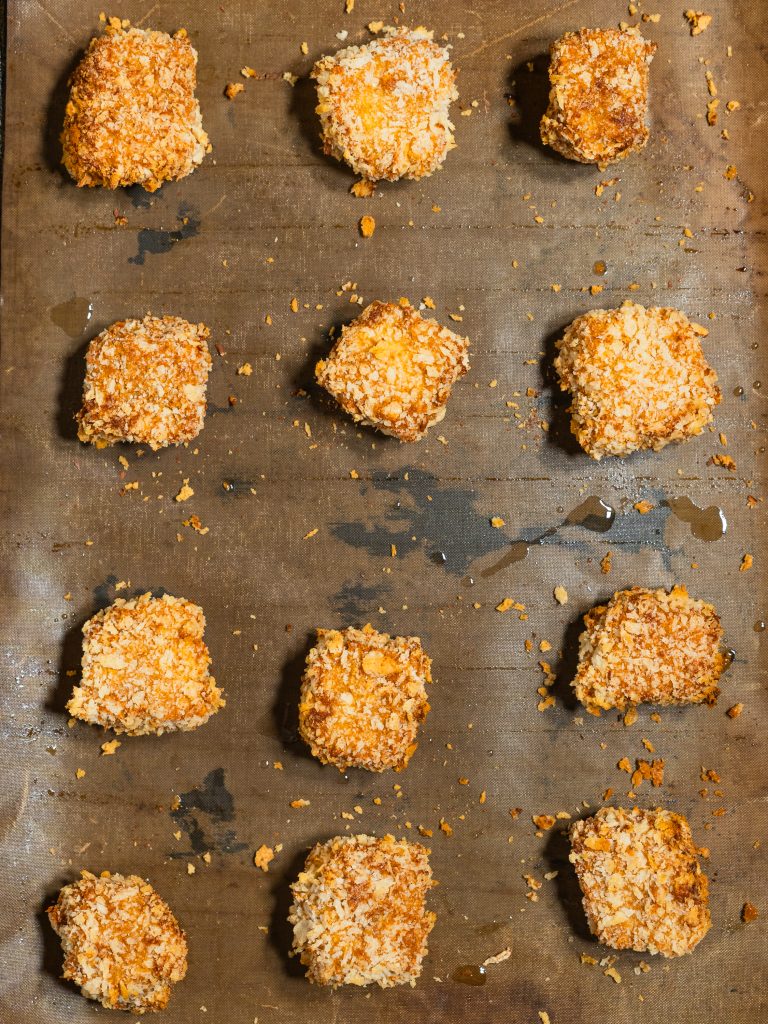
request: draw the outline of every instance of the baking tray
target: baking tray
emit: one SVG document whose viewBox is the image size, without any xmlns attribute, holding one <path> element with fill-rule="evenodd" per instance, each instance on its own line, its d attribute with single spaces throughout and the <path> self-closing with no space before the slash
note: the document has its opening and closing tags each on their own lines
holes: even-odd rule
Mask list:
<svg viewBox="0 0 768 1024">
<path fill-rule="evenodd" d="M 83 867 L 149 876 L 188 930 L 191 965 L 163 1020 L 233 1024 L 417 1019 L 530 1022 L 543 1010 L 553 1022 L 756 1021 L 766 1016 L 765 793 L 766 733 L 764 600 L 766 391 L 764 233 L 765 26 L 759 4 L 710 2 L 711 28 L 693 39 L 679 8 L 659 4 L 642 30 L 660 45 L 651 70 L 653 131 L 648 149 L 606 172 L 565 162 L 536 143 L 549 41 L 567 29 L 636 20 L 620 2 L 408 3 L 404 19 L 447 33 L 460 69 L 456 151 L 430 180 L 385 186 L 369 201 L 350 196 L 351 174 L 319 152 L 309 71 L 317 56 L 368 37 L 367 22 L 399 16 L 396 4 L 325 2 L 125 3 L 114 12 L 142 27 L 187 28 L 200 56 L 198 93 L 214 152 L 194 175 L 155 194 L 78 190 L 60 171 L 58 141 L 69 72 L 98 24 L 98 5 L 68 0 L 10 0 L 8 12 L 2 243 L 2 575 L 3 957 L 0 1019 L 11 1022 L 82 1022 L 102 1012 L 58 979 L 61 952 L 42 915 L 53 893 Z M 638 790 L 639 805 L 662 803 L 689 816 L 696 841 L 709 847 L 713 928 L 693 956 L 672 962 L 623 952 L 615 961 L 621 984 L 580 958 L 610 955 L 587 935 L 561 829 L 536 838 L 530 815 L 596 808 L 610 786 L 622 800 L 628 787 L 616 761 L 644 755 L 643 736 L 667 762 L 663 788 Z M 719 372 L 723 395 L 713 431 L 683 447 L 596 464 L 574 450 L 548 368 L 556 334 L 580 312 L 626 299 L 677 306 L 712 329 L 704 349 Z M 288 954 L 288 888 L 310 843 L 346 831 L 415 835 L 418 824 L 431 828 L 437 919 L 422 980 L 415 989 L 330 992 L 307 984 Z M 65 718 L 83 621 L 114 598 L 162 588 L 203 605 L 215 672 L 229 703 L 208 725 L 192 734 L 124 740 L 115 756 L 100 757 L 101 733 Z M 596 720 L 571 705 L 567 685 L 581 613 L 617 588 L 676 582 L 717 603 L 734 657 L 717 708 L 666 710 L 656 724 L 645 708 L 629 730 L 612 714 Z M 340 774 L 311 760 L 294 737 L 299 672 L 315 627 L 368 622 L 396 633 L 419 633 L 434 662 L 433 705 L 416 755 L 404 775 Z M 418 445 L 407 447 L 353 426 L 312 388 L 312 368 L 330 329 L 353 318 L 346 281 L 365 299 L 432 296 L 440 322 L 466 332 L 472 340 L 472 371 L 456 388 L 445 422 Z M 206 321 L 216 344 L 206 427 L 195 446 L 155 454 L 85 448 L 73 437 L 86 343 L 110 322 L 149 311 Z M 540 537 L 591 496 L 602 499 L 618 513 L 610 533 L 564 526 L 496 575 L 482 576 L 516 541 Z M 537 712 L 542 637 L 559 674 L 556 708 Z M 451 975 L 508 948 L 512 957 L 489 968 L 484 988 L 458 984 Z M 705 122 L 708 68 L 723 100 L 715 128 Z M 232 103 L 222 93 L 246 64 L 260 73 Z M 266 875 L 252 865 L 260 844 L 283 846 Z M 700 797 L 702 765 L 719 773 L 721 796 Z M 680 497 L 706 510 L 688 523 L 664 503 Z M 555 871 L 531 902 L 523 875 Z M 527 619 L 493 610 L 506 595 L 526 606 Z M 719 508 L 729 523 L 723 538 L 703 540 Z M 370 241 L 356 231 L 363 212 L 377 220 Z M 183 505 L 171 500 L 186 477 L 196 493 Z M 763 912 L 753 925 L 739 920 L 747 899 Z M 210 530 L 202 536 L 182 524 L 194 512 Z M 717 452 L 733 456 L 734 471 L 709 462 Z M 656 507 L 643 517 L 632 506 L 643 497 Z M 571 595 L 562 607 L 551 596 L 559 584 Z M 599 561 L 611 550 L 613 571 L 603 576 Z M 745 711 L 733 721 L 724 712 L 738 700 Z M 745 552 L 755 557 L 751 572 L 738 572 Z"/>
</svg>

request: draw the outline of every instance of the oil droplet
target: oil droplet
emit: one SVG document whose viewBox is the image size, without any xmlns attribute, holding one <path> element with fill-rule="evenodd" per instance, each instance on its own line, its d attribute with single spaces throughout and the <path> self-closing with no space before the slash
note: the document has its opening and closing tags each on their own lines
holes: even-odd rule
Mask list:
<svg viewBox="0 0 768 1024">
<path fill-rule="evenodd" d="M 766 627 L 766 623 L 762 620 L 759 620 L 755 623 L 753 628 L 755 632 L 760 632 L 765 631 Z"/>
<path fill-rule="evenodd" d="M 760 390 L 761 386 L 761 382 L 759 380 L 754 382 L 753 383 L 753 389 L 758 390 Z"/>
<path fill-rule="evenodd" d="M 455 969 L 452 975 L 452 979 L 457 982 L 473 986 L 482 986 L 486 984 L 487 978 L 486 967 L 475 965 L 461 965 Z"/>
<path fill-rule="evenodd" d="M 605 275 L 607 271 L 607 264 L 601 260 L 594 263 L 593 272 L 597 275 Z"/>
<path fill-rule="evenodd" d="M 580 505 L 567 515 L 564 525 L 580 525 L 593 532 L 604 533 L 611 529 L 616 515 L 615 510 L 601 498 L 594 496 L 590 496 Z"/>
<path fill-rule="evenodd" d="M 724 670 L 727 671 L 733 663 L 736 657 L 736 651 L 732 648 L 728 648 L 725 653 L 725 661 Z"/>
<path fill-rule="evenodd" d="M 75 297 L 50 309 L 50 319 L 71 338 L 78 339 L 83 335 L 93 315 L 93 303 L 86 299 Z"/>
<path fill-rule="evenodd" d="M 447 563 L 448 559 L 446 553 L 441 551 L 431 553 L 430 557 L 433 562 L 439 565 L 443 565 Z"/>
<path fill-rule="evenodd" d="M 733 394 L 738 397 L 742 396 L 744 393 L 744 389 L 742 386 L 738 386 L 734 389 Z"/>
<path fill-rule="evenodd" d="M 710 542 L 718 540 L 727 532 L 727 521 L 723 510 L 716 506 L 709 506 L 703 509 L 698 506 L 688 497 L 666 499 L 662 504 L 669 508 L 678 519 L 690 525 L 691 533 L 698 539 Z"/>
</svg>

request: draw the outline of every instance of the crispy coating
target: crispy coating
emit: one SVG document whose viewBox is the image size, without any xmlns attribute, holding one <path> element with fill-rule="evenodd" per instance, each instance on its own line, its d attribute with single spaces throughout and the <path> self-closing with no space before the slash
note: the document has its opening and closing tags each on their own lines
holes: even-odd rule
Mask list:
<svg viewBox="0 0 768 1024">
<path fill-rule="evenodd" d="M 150 884 L 139 877 L 103 872 L 99 877 L 82 870 L 80 880 L 63 887 L 56 902 L 46 910 L 53 929 L 60 937 L 64 956 L 63 977 L 79 986 L 83 995 L 99 1002 L 107 1009 L 129 1010 L 139 1014 L 163 1009 L 169 1001 L 172 985 L 184 978 L 187 968 L 187 943 L 183 932 L 170 909 Z"/>
<path fill-rule="evenodd" d="M 682 441 L 699 434 L 712 419 L 712 408 L 721 401 L 716 372 L 708 365 L 699 340 L 709 332 L 688 320 L 684 313 L 672 308 L 645 307 L 628 301 L 616 309 L 591 311 L 573 321 L 557 344 L 558 354 L 555 360 L 561 390 L 571 392 L 571 429 L 583 449 L 596 461 L 607 455 L 625 456 L 640 449 L 660 450 L 672 441 Z"/>
<path fill-rule="evenodd" d="M 87 354 L 82 408 L 77 416 L 79 440 L 103 447 L 120 441 L 147 444 L 154 449 L 193 440 L 203 427 L 207 380 L 212 364 L 207 342 L 210 332 L 204 324 L 192 324 L 179 317 L 167 316 L 160 318 L 147 316 L 142 320 L 121 321 L 112 325 L 91 341 Z"/>
<path fill-rule="evenodd" d="M 600 709 L 624 709 L 645 702 L 661 705 L 706 703 L 715 704 L 719 693 L 718 680 L 726 665 L 726 657 L 722 647 L 722 628 L 714 606 L 703 601 L 692 599 L 684 586 L 675 586 L 671 591 L 636 588 L 616 592 L 608 604 L 595 607 L 583 617 L 586 629 L 581 635 L 579 664 L 573 684 L 577 697 L 591 713 L 600 715 Z"/>
<path fill-rule="evenodd" d="M 601 168 L 626 157 L 646 145 L 649 133 L 646 121 L 648 98 L 648 69 L 657 45 L 644 39 L 636 29 L 583 29 L 565 34 L 551 45 L 549 108 L 541 119 L 541 140 L 566 157 L 579 162 L 596 164 Z"/>
<path fill-rule="evenodd" d="M 309 653 L 302 683 L 299 708 L 299 727 L 301 736 L 310 747 L 313 755 L 325 764 L 332 764 L 343 771 L 352 766 L 374 771 L 405 768 L 417 746 L 416 737 L 419 726 L 430 710 L 424 684 L 431 682 L 430 661 L 417 637 L 391 637 L 367 625 L 361 630 L 351 627 L 341 631 L 318 629 L 317 644 Z"/>
<path fill-rule="evenodd" d="M 209 672 L 210 656 L 203 639 L 205 620 L 202 609 L 188 601 L 165 595 L 157 599 L 148 593 L 128 601 L 119 599 L 86 622 L 83 628 L 82 678 L 66 707 L 73 717 L 114 730 L 118 734 L 138 735 L 191 730 L 203 724 L 225 704 L 222 694 Z"/>
<path fill-rule="evenodd" d="M 456 75 L 447 50 L 432 41 L 433 33 L 423 29 L 387 28 L 382 36 L 363 46 L 351 46 L 317 62 L 311 75 L 317 80 L 318 104 L 325 153 L 349 164 L 355 172 L 370 180 L 409 178 L 416 179 L 429 175 L 441 166 L 448 151 L 454 147 L 453 125 L 449 117 L 450 104 L 458 95 L 454 84 Z"/>
<path fill-rule="evenodd" d="M 428 858 L 429 850 L 419 844 L 396 840 L 389 834 L 382 839 L 359 835 L 338 837 L 316 845 L 308 855 L 304 870 L 292 885 L 293 901 L 288 920 L 294 926 L 293 949 L 307 969 L 307 978 L 313 983 L 333 986 L 378 984 L 382 989 L 402 984 L 414 985 L 422 970 L 422 961 L 427 952 L 427 939 L 437 916 L 425 909 L 426 894 L 434 884 Z"/>
<path fill-rule="evenodd" d="M 711 927 L 708 905 L 708 880 L 701 870 L 688 822 L 682 815 L 661 809 L 650 810 L 603 807 L 594 816 L 574 823 L 570 831 L 572 851 L 569 858 L 575 868 L 583 895 L 583 903 L 590 929 L 600 942 L 616 949 L 628 949 L 671 957 L 690 953 Z"/>
<path fill-rule="evenodd" d="M 443 419 L 453 384 L 469 369 L 468 351 L 469 341 L 440 326 L 433 320 L 424 318 L 410 306 L 376 301 L 371 304 L 350 324 L 345 326 L 327 358 L 317 362 L 316 379 L 355 420 L 406 442 L 419 440 L 432 425 Z"/>
<path fill-rule="evenodd" d="M 138 184 L 151 193 L 160 187 L 164 181 L 180 179 L 192 172 L 210 148 L 195 95 L 197 54 L 183 29 L 172 37 L 163 32 L 135 29 L 123 30 L 118 19 L 112 19 L 103 35 L 93 39 L 70 81 L 70 95 L 61 136 L 64 165 L 79 186 L 104 186 L 112 189 Z"/>
</svg>

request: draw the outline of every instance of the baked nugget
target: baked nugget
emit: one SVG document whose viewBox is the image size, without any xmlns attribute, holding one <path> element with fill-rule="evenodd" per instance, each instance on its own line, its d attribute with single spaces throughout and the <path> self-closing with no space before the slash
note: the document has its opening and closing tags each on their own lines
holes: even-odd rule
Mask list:
<svg viewBox="0 0 768 1024">
<path fill-rule="evenodd" d="M 64 955 L 63 977 L 79 986 L 83 995 L 99 1002 L 107 1009 L 129 1010 L 139 1014 L 163 1009 L 169 1001 L 172 985 L 184 978 L 187 968 L 187 944 L 185 936 L 171 910 L 149 883 L 136 875 L 125 876 L 104 871 L 99 877 L 82 870 L 80 880 L 62 887 L 56 902 L 47 911 L 51 925 L 60 938 Z"/>
<path fill-rule="evenodd" d="M 183 29 L 172 37 L 162 31 L 123 29 L 118 18 L 112 18 L 103 35 L 93 39 L 70 81 L 70 91 L 61 139 L 64 166 L 79 186 L 104 186 L 112 189 L 138 184 L 151 193 L 165 181 L 183 178 L 192 172 L 210 148 L 195 95 L 197 54 Z"/>
<path fill-rule="evenodd" d="M 644 39 L 637 29 L 583 29 L 565 34 L 551 45 L 549 105 L 540 125 L 542 141 L 569 159 L 585 163 L 595 163 L 601 169 L 643 148 L 648 140 L 647 115 L 649 66 L 657 45 Z"/>
<path fill-rule="evenodd" d="M 433 320 L 424 318 L 410 306 L 376 301 L 371 304 L 349 325 L 344 326 L 328 357 L 316 364 L 316 379 L 354 420 L 406 442 L 420 440 L 429 427 L 443 420 L 453 384 L 469 370 L 468 350 L 469 341 L 442 327 Z"/>
<path fill-rule="evenodd" d="M 453 125 L 449 117 L 450 103 L 456 99 L 455 74 L 447 49 L 433 42 L 433 33 L 423 28 L 410 29 L 386 28 L 382 35 L 365 45 L 348 47 L 317 62 L 311 75 L 317 80 L 318 104 L 325 153 L 349 164 L 356 173 L 373 182 L 383 179 L 420 178 L 431 174 L 442 165 L 448 151 L 454 147 Z"/>
<path fill-rule="evenodd" d="M 148 317 L 116 322 L 91 341 L 87 353 L 82 410 L 77 414 L 79 439 L 102 447 L 119 442 L 148 444 L 153 450 L 194 439 L 203 427 L 207 380 L 212 364 L 207 342 L 210 332 L 204 324 L 193 324 L 174 316 Z"/>
<path fill-rule="evenodd" d="M 562 390 L 571 392 L 571 430 L 587 453 L 597 461 L 606 455 L 625 456 L 642 449 L 660 450 L 672 441 L 683 441 L 701 433 L 712 420 L 712 408 L 721 401 L 716 372 L 706 363 L 700 339 L 708 333 L 707 329 L 689 321 L 683 312 L 670 308 L 647 308 L 629 301 L 614 310 L 597 309 L 575 319 L 555 346 L 559 352 L 554 362 Z"/>
<path fill-rule="evenodd" d="M 720 620 L 713 606 L 701 600 L 692 600 L 684 586 L 675 586 L 671 591 L 636 588 L 616 592 L 607 605 L 597 606 L 584 616 L 585 629 L 580 638 L 579 663 L 573 684 L 577 697 L 591 713 L 599 715 L 601 709 L 626 709 L 642 702 L 661 705 L 715 703 L 719 694 L 718 681 L 726 665 Z"/>
<path fill-rule="evenodd" d="M 690 953 L 711 927 L 708 905 L 708 880 L 701 870 L 688 821 L 681 815 L 661 809 L 650 810 L 603 807 L 594 816 L 574 823 L 570 830 L 571 844 L 570 862 L 574 865 L 583 896 L 583 904 L 591 931 L 601 943 L 616 949 L 628 949 L 671 957 Z"/>
<path fill-rule="evenodd" d="M 382 989 L 408 983 L 413 987 L 422 970 L 422 961 L 427 952 L 427 939 L 437 916 L 425 908 L 426 894 L 434 884 L 428 858 L 429 852 L 424 846 L 388 835 L 380 839 L 365 835 L 337 837 L 315 846 L 308 855 L 304 870 L 292 885 L 293 903 L 287 920 L 294 926 L 293 952 L 307 969 L 306 975 L 310 982 L 329 986 L 378 984 Z"/>
<path fill-rule="evenodd" d="M 392 637 L 367 625 L 361 630 L 351 627 L 341 631 L 321 629 L 317 630 L 317 644 L 309 653 L 302 682 L 299 707 L 299 732 L 314 756 L 325 764 L 333 764 L 341 771 L 354 767 L 375 771 L 404 769 L 417 746 L 416 737 L 419 726 L 429 711 L 425 687 L 431 680 L 431 660 L 422 649 L 420 639 L 415 637 Z"/>
<path fill-rule="evenodd" d="M 205 620 L 202 609 L 188 601 L 167 595 L 156 598 L 147 593 L 129 601 L 120 599 L 91 618 L 83 627 L 82 678 L 66 708 L 73 717 L 114 730 L 118 734 L 139 735 L 191 730 L 203 724 L 225 704 L 220 690 L 209 672 L 210 656 L 203 639 Z"/>
</svg>

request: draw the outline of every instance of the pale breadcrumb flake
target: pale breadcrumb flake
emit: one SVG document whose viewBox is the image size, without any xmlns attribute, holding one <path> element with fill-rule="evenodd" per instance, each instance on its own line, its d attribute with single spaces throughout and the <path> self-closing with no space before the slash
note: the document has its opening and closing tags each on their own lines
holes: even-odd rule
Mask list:
<svg viewBox="0 0 768 1024">
<path fill-rule="evenodd" d="M 66 708 L 74 718 L 130 735 L 157 734 L 178 730 L 187 731 L 202 725 L 225 704 L 222 694 L 209 672 L 210 656 L 203 639 L 205 620 L 202 609 L 188 601 L 167 595 L 155 599 L 148 593 L 128 601 L 119 599 L 86 622 L 83 628 L 82 678 Z"/>
<path fill-rule="evenodd" d="M 151 193 L 167 181 L 186 177 L 200 164 L 211 145 L 203 128 L 199 105 L 195 97 L 197 54 L 183 29 L 172 37 L 163 32 L 122 27 L 115 18 L 102 35 L 93 39 L 71 79 L 62 135 L 63 164 L 79 186 L 104 186 L 112 189 L 138 184 Z"/>
<path fill-rule="evenodd" d="M 571 323 L 558 343 L 555 367 L 559 375 L 561 390 L 571 392 L 571 430 L 587 454 L 597 460 L 606 455 L 625 456 L 640 449 L 660 450 L 671 442 L 683 441 L 701 433 L 712 419 L 712 408 L 722 400 L 715 371 L 707 364 L 701 345 L 702 328 L 690 322 L 684 313 L 672 308 L 646 307 L 628 301 L 615 310 L 592 310 Z"/>
<path fill-rule="evenodd" d="M 185 936 L 171 910 L 150 884 L 139 877 L 103 872 L 99 877 L 83 870 L 81 879 L 62 888 L 56 902 L 46 910 L 52 926 L 60 938 L 64 955 L 63 977 L 79 986 L 83 995 L 99 1002 L 107 1009 L 129 1010 L 137 1014 L 164 1009 L 168 1002 L 173 984 L 183 979 L 187 969 L 187 944 Z"/>
<path fill-rule="evenodd" d="M 404 769 L 417 746 L 418 727 L 430 710 L 424 685 L 431 682 L 430 661 L 417 637 L 392 637 L 367 625 L 362 630 L 350 627 L 341 631 L 318 629 L 316 645 L 309 653 L 302 683 L 299 707 L 299 731 L 315 757 L 326 764 L 333 764 L 342 771 L 354 767 L 375 771 Z"/>
<path fill-rule="evenodd" d="M 705 703 L 714 704 L 719 693 L 718 681 L 726 665 L 726 656 L 722 646 L 723 631 L 715 608 L 709 603 L 691 598 L 684 586 L 674 586 L 671 591 L 636 588 L 616 592 L 608 603 L 594 608 L 584 616 L 585 630 L 580 636 L 579 664 L 572 684 L 579 700 L 593 713 L 614 708 L 624 710 L 642 702 L 664 705 Z"/>
<path fill-rule="evenodd" d="M 432 426 L 443 419 L 453 384 L 469 369 L 468 351 L 469 341 L 421 315 L 409 305 L 375 301 L 345 328 L 327 358 L 317 363 L 316 379 L 354 419 L 406 442 L 417 441 Z"/>
<path fill-rule="evenodd" d="M 643 148 L 647 143 L 649 132 L 646 120 L 648 101 L 648 69 L 657 45 L 644 39 L 637 29 L 582 29 L 577 32 L 568 32 L 551 44 L 549 108 L 541 119 L 541 140 L 569 159 L 585 163 L 595 163 L 601 169 Z"/>
<path fill-rule="evenodd" d="M 405 983 L 414 986 L 421 972 L 429 935 L 437 916 L 426 909 L 426 895 L 434 884 L 428 858 L 430 851 L 421 845 L 387 835 L 383 838 L 359 835 L 338 837 L 316 845 L 308 855 L 304 870 L 292 885 L 293 901 L 288 920 L 294 927 L 293 950 L 307 969 L 307 978 L 313 983 L 332 986 L 378 984 L 382 989 Z"/>
<path fill-rule="evenodd" d="M 688 822 L 683 816 L 663 809 L 650 810 L 603 807 L 592 817 L 576 822 L 570 829 L 571 846 L 570 861 L 574 865 L 583 896 L 583 903 L 590 929 L 600 942 L 611 947 L 674 957 L 690 953 L 711 927 L 708 905 L 708 880 L 701 870 Z"/>
</svg>

